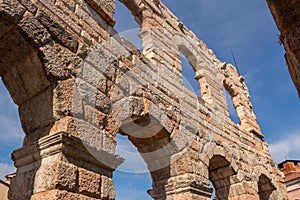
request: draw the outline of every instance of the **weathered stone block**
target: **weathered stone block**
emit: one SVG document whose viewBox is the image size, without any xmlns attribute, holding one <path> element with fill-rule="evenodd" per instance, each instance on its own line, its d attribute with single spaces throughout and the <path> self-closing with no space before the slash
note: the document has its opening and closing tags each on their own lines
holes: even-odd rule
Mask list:
<svg viewBox="0 0 300 200">
<path fill-rule="evenodd" d="M 95 102 L 95 108 L 96 108 L 103 113 L 107 113 L 106 114 L 110 112 L 111 110 L 111 101 L 106 95 L 99 91 L 97 91 Z"/>
<path fill-rule="evenodd" d="M 96 198 L 100 198 L 101 186 L 101 175 L 95 173 L 84 169 L 79 168 L 78 182 L 79 186 L 79 193 Z"/>
<path fill-rule="evenodd" d="M 28 170 L 29 169 L 24 168 L 19 168 L 17 172 L 17 176 L 12 179 L 10 188 L 9 193 L 8 195 L 9 199 L 15 200 L 22 199 L 26 199 L 26 200 L 31 198 L 32 192 L 34 188 L 34 179 L 30 177 L 34 177 L 38 166 L 29 166 L 32 168 Z M 19 192 L 14 192 L 14 191 L 18 191 Z"/>
<path fill-rule="evenodd" d="M 73 52 L 76 53 L 78 46 L 78 42 L 76 38 L 68 32 L 67 31 L 67 30 L 58 23 L 54 21 L 54 19 L 49 16 L 49 15 L 42 11 L 39 11 L 37 14 L 37 18 L 40 22 L 42 24 L 47 28 L 53 38 L 59 42 L 64 46 L 68 48 Z"/>
<path fill-rule="evenodd" d="M 207 199 L 211 197 L 211 191 L 208 180 L 214 181 L 218 199 L 243 199 L 255 196 L 260 185 L 257 181 L 262 172 L 268 176 L 265 181 L 269 183 L 275 183 L 280 198 L 285 195 L 284 187 L 278 178 L 278 171 L 270 160 L 269 152 L 265 148 L 250 101 L 250 96 L 244 80 L 233 66 L 219 61 L 211 50 L 179 21 L 159 0 L 121 0 L 131 11 L 143 30 L 140 35 L 143 40 L 144 54 L 126 39 L 118 37 L 108 38 L 117 32 L 113 29 L 115 4 L 115 0 L 79 0 L 67 2 L 66 0 L 37 0 L 31 1 L 19 0 L 20 4 L 15 0 L 0 0 L 1 5 L 0 10 L 0 74 L 12 97 L 19 107 L 23 127 L 27 135 L 23 148 L 14 152 L 13 157 L 15 164 L 19 169 L 10 194 L 13 200 L 26 199 L 115 199 L 114 186 L 111 178 L 112 173 L 123 160 L 115 154 L 116 146 L 115 136 L 118 132 L 128 136 L 131 141 L 143 155 L 153 179 L 153 189 L 149 192 L 154 199 Z M 179 51 L 183 53 L 196 72 L 196 78 L 201 84 L 202 99 L 183 86 Z M 241 122 L 241 126 L 234 123 L 229 119 L 227 105 L 223 91 L 224 87 L 229 91 Z M 298 50 L 297 30 L 284 38 L 291 50 Z M 288 50 L 288 61 L 296 66 L 297 53 Z M 255 165 L 264 165 L 261 169 L 254 171 Z M 149 31 L 146 27 L 156 27 Z"/>
<path fill-rule="evenodd" d="M 97 198 L 88 197 L 84 195 L 73 193 L 63 190 L 51 190 L 47 192 L 45 192 L 34 194 L 31 198 L 31 200 L 48 200 L 52 199 L 59 200 L 93 200 L 97 200 Z"/>
<path fill-rule="evenodd" d="M 8 34 L 4 35 L 1 41 L 0 46 L 1 49 L 0 54 L 1 58 L 0 65 L 0 70 L 3 76 L 3 81 L 10 93 L 12 97 L 16 104 L 20 105 L 30 98 L 36 95 L 50 85 L 49 81 L 43 69 L 41 61 L 38 57 L 38 51 L 31 46 L 16 29 Z M 19 48 L 15 48 L 16 45 Z"/>
<path fill-rule="evenodd" d="M 54 122 L 55 120 L 53 114 L 53 87 L 48 87 L 46 90 L 31 98 L 30 101 L 26 101 L 26 102 L 19 106 L 19 112 L 22 125 L 23 129 L 27 135 L 28 134 L 29 134 L 34 130 L 40 127 L 42 127 L 50 124 Z"/>
<path fill-rule="evenodd" d="M 115 199 L 115 189 L 112 179 L 108 177 L 104 176 L 102 176 L 101 179 L 101 198 L 105 199 L 109 199 L 110 200 Z"/>
<path fill-rule="evenodd" d="M 9 20 L 13 23 L 17 23 L 22 16 L 25 12 L 26 9 L 21 5 L 19 1 L 15 0 L 1 0 L 0 3 L 0 13 L 1 18 L 5 18 Z"/>
<path fill-rule="evenodd" d="M 47 163 L 43 162 L 41 164 L 35 176 L 36 177 L 35 182 L 36 187 L 34 189 L 34 193 L 38 193 L 50 190 L 57 189 L 61 189 L 71 191 L 76 191 L 77 187 L 78 173 L 77 167 L 71 164 L 60 161 L 51 160 L 47 159 Z"/>
<path fill-rule="evenodd" d="M 25 37 L 34 44 L 34 46 L 38 47 L 42 46 L 47 43 L 51 41 L 51 35 L 47 32 L 46 28 L 41 25 L 35 18 L 31 13 L 27 12 L 23 17 L 23 19 L 19 22 L 19 26 L 22 28 L 22 32 Z"/>
<path fill-rule="evenodd" d="M 99 1 L 91 0 L 87 0 L 87 2 L 101 17 L 107 21 L 107 23 L 111 25 L 112 26 L 114 26 L 115 22 L 115 18 L 114 20 L 113 16 L 115 8 L 115 0 L 111 1 L 103 0 Z"/>
<path fill-rule="evenodd" d="M 46 72 L 49 77 L 55 80 L 63 80 L 71 77 L 77 74 L 82 65 L 82 60 L 81 58 L 77 56 L 68 49 L 58 44 L 54 43 L 55 44 L 48 44 L 40 48 L 39 55 L 39 56 L 43 63 L 45 67 Z"/>
</svg>

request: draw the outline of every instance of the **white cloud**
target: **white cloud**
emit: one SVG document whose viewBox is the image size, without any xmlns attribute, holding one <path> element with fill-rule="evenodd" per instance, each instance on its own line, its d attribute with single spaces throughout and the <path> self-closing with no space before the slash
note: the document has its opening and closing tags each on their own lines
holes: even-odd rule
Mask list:
<svg viewBox="0 0 300 200">
<path fill-rule="evenodd" d="M 4 115 L 0 112 L 0 130 L 1 144 L 9 144 L 7 145 L 21 144 L 24 137 L 24 133 L 22 129 L 19 121 L 18 120 L 20 119 L 13 119 Z"/>
<path fill-rule="evenodd" d="M 123 163 L 116 169 L 123 172 L 138 173 L 143 173 L 148 172 L 147 166 L 140 154 L 134 146 L 127 138 L 123 136 L 117 135 L 116 140 L 117 140 L 117 144 L 116 153 L 125 159 L 124 163 Z"/>
<path fill-rule="evenodd" d="M 5 180 L 5 176 L 9 174 L 14 173 L 16 170 L 16 168 L 12 165 L 5 163 L 0 163 L 0 178 L 1 180 Z"/>
<path fill-rule="evenodd" d="M 295 132 L 291 134 L 285 134 L 286 137 L 283 137 L 282 139 L 269 144 L 269 149 L 272 156 L 276 163 L 277 162 L 278 163 L 283 161 L 287 159 L 300 159 L 300 150 L 299 152 L 300 144 L 300 130 L 299 132 Z"/>
<path fill-rule="evenodd" d="M 262 72 L 262 67 L 258 66 L 260 67 L 253 68 L 247 71 L 245 75 L 244 76 L 245 79 L 248 84 L 247 83 L 247 87 L 249 85 L 253 87 L 256 86 L 256 87 L 260 85 L 262 83 L 258 82 L 257 77 L 258 74 L 262 73 L 261 70 Z"/>
</svg>

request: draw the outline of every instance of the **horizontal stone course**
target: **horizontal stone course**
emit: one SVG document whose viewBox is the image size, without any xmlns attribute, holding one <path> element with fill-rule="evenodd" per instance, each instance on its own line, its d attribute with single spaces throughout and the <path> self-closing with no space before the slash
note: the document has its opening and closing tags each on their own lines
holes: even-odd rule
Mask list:
<svg viewBox="0 0 300 200">
<path fill-rule="evenodd" d="M 116 144 L 115 136 L 119 133 L 127 136 L 143 157 L 150 171 L 154 188 L 148 192 L 155 199 L 211 199 L 212 190 L 209 185 L 209 179 L 213 181 L 218 199 L 258 199 L 261 194 L 259 178 L 263 173 L 267 178 L 267 183 L 274 185 L 277 189 L 270 194 L 270 198 L 286 199 L 279 173 L 271 158 L 254 114 L 248 89 L 243 78 L 233 65 L 224 63 L 217 59 L 212 50 L 181 22 L 158 0 L 124 0 L 123 3 L 128 7 L 141 28 L 140 36 L 143 42 L 143 50 L 139 50 L 125 38 L 119 37 L 113 27 L 115 23 L 113 16 L 115 9 L 115 0 L 76 0 L 72 1 L 60 0 L 7 1 L 2 0 L 0 9 L 1 51 L 0 74 L 12 97 L 18 105 L 22 126 L 26 135 L 24 147 L 13 152 L 13 158 L 18 169 L 16 178 L 12 182 L 10 198 L 19 200 L 23 194 L 25 199 L 115 199 L 115 190 L 112 178 L 113 172 L 124 160 L 115 154 Z M 180 52 L 184 55 L 196 74 L 195 79 L 199 82 L 202 97 L 199 97 L 183 85 Z M 229 93 L 241 123 L 236 125 L 230 118 L 224 90 Z M 292 44 L 298 41 L 291 36 L 285 43 Z M 294 56 L 290 54 L 290 62 L 294 62 Z M 290 45 L 294 50 L 298 47 Z"/>
</svg>

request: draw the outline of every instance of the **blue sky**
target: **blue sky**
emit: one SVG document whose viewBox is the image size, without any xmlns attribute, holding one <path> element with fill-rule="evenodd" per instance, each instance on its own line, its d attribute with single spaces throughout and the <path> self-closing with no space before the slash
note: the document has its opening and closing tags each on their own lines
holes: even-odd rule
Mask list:
<svg viewBox="0 0 300 200">
<path fill-rule="evenodd" d="M 269 144 L 271 153 L 276 162 L 280 162 L 286 159 L 300 159 L 299 151 L 300 141 L 300 102 L 287 70 L 284 58 L 284 48 L 278 42 L 278 31 L 264 0 L 172 0 L 162 0 L 178 18 L 213 50 L 220 60 L 233 63 L 230 50 L 234 50 L 240 72 L 244 76 L 251 95 L 251 100 L 265 139 Z M 114 174 L 114 179 L 116 184 L 118 200 L 150 199 L 146 192 L 152 186 L 149 174 L 142 173 L 145 166 L 142 160 L 137 156 L 136 149 L 124 137 L 118 136 L 118 151 L 123 157 L 136 160 L 130 162 L 126 161 Z M 10 157 L 11 151 L 21 146 L 23 135 L 19 121 L 16 107 L 2 83 L 0 87 L 0 179 L 6 174 L 14 171 Z M 129 11 L 118 3 L 116 15 L 117 22 L 116 28 L 120 33 L 138 27 Z M 129 156 L 127 152 L 132 152 L 135 156 Z M 230 112 L 234 115 L 232 107 Z"/>
</svg>

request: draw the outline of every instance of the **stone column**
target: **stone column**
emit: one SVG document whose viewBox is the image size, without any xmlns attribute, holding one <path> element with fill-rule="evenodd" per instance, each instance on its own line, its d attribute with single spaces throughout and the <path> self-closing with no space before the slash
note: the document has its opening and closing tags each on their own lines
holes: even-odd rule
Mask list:
<svg viewBox="0 0 300 200">
<path fill-rule="evenodd" d="M 79 139 L 64 132 L 58 133 L 41 138 L 38 142 L 32 145 L 21 148 L 13 152 L 12 157 L 17 168 L 17 176 L 12 179 L 11 188 L 9 194 L 9 199 L 14 200 L 27 199 L 38 200 L 61 199 L 115 199 L 114 185 L 111 178 L 113 170 L 124 161 L 118 156 L 94 148 L 84 143 Z M 110 168 L 99 161 L 99 157 L 110 161 Z"/>
<path fill-rule="evenodd" d="M 197 175 L 189 173 L 175 176 L 165 180 L 158 181 L 154 181 L 153 185 L 153 189 L 148 191 L 151 197 L 156 200 L 184 200 L 189 199 L 206 200 L 210 200 L 212 195 L 213 190 L 210 186 L 208 180 L 206 181 L 201 177 Z"/>
<path fill-rule="evenodd" d="M 167 188 L 168 199 L 179 199 L 177 200 L 183 199 L 181 200 L 188 199 L 207 200 L 211 199 L 212 193 L 212 187 L 211 189 L 209 185 L 196 184 L 198 183 L 192 182 L 187 182 L 183 181 L 176 184 L 176 186 L 168 187 Z"/>
</svg>

